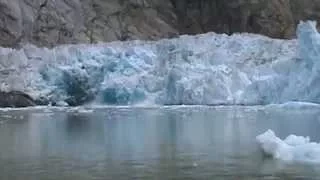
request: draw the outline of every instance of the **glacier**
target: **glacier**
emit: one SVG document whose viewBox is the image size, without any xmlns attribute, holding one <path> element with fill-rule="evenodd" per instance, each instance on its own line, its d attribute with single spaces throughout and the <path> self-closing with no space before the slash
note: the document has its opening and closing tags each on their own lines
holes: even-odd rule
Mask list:
<svg viewBox="0 0 320 180">
<path fill-rule="evenodd" d="M 210 33 L 193 36 L 184 35 L 174 39 L 165 39 L 157 41 L 135 41 L 72 45 L 62 45 L 51 49 L 47 48 L 39 48 L 32 45 L 25 45 L 20 49 L 0 48 L 0 91 L 23 91 L 44 105 L 48 104 L 64 106 L 75 106 L 90 103 L 100 105 L 237 105 L 261 105 L 299 101 L 314 103 L 320 103 L 320 64 L 318 60 L 320 56 L 320 36 L 316 28 L 316 21 L 306 21 L 299 24 L 297 30 L 297 39 L 291 40 L 272 39 L 261 35 L 244 33 L 230 35 Z"/>
<path fill-rule="evenodd" d="M 264 133 L 256 137 L 258 143 L 265 154 L 273 157 L 273 158 L 285 161 L 297 162 L 320 163 L 320 144 L 313 142 L 311 142 L 309 137 L 305 137 L 293 135 L 289 135 L 288 137 L 283 140 L 276 136 L 276 134 L 271 130 L 269 130 Z"/>
</svg>

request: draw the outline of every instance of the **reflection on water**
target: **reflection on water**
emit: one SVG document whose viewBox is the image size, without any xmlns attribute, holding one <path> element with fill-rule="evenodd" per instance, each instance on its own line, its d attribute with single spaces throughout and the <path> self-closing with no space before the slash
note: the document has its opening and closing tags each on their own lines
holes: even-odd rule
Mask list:
<svg viewBox="0 0 320 180">
<path fill-rule="evenodd" d="M 320 141 L 320 122 L 318 118 L 320 111 L 305 111 L 285 112 L 242 107 L 238 108 L 191 107 L 187 108 L 161 108 L 157 109 L 117 108 L 96 109 L 91 113 L 59 111 L 49 112 L 30 110 L 24 111 L 0 112 L 0 179 L 42 179 L 134 179 L 270 179 L 274 178 L 287 179 L 317 179 L 320 174 L 320 166 L 309 164 L 288 164 L 263 157 L 255 142 L 255 136 L 270 128 L 282 137 L 292 133 L 305 136 L 310 136 L 313 141 Z"/>
</svg>

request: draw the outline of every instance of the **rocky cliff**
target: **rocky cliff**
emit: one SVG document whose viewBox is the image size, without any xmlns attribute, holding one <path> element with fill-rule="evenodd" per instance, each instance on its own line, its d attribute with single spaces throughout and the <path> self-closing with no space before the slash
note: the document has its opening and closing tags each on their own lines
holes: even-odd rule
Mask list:
<svg viewBox="0 0 320 180">
<path fill-rule="evenodd" d="M 290 38 L 294 36 L 295 28 L 298 21 L 304 19 L 320 19 L 320 1 L 316 0 L 203 0 L 85 0 L 0 0 L 0 45 L 5 46 L 16 47 L 20 44 L 28 42 L 41 46 L 53 46 L 58 44 L 73 43 L 95 43 L 101 41 L 106 41 L 140 39 L 155 39 L 171 37 L 181 34 L 195 34 L 213 31 L 221 33 L 246 32 L 259 33 L 273 37 L 280 38 Z"/>
</svg>

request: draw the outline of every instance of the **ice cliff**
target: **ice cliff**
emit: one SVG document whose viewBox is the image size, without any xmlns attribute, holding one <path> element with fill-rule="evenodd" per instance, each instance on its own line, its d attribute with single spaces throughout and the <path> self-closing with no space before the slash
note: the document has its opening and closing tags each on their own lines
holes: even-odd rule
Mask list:
<svg viewBox="0 0 320 180">
<path fill-rule="evenodd" d="M 27 45 L 20 49 L 0 48 L 0 76 L 1 90 L 6 91 L 19 90 L 28 94 L 37 100 L 40 104 L 79 105 L 86 103 L 121 105 L 148 104 L 171 105 L 233 105 L 237 104 L 248 105 L 279 103 L 290 101 L 304 101 L 316 103 L 320 103 L 320 64 L 317 60 L 320 56 L 320 36 L 316 29 L 316 22 L 309 21 L 300 23 L 297 30 L 298 40 L 280 40 L 252 34 L 235 34 L 230 36 L 212 33 L 194 36 L 181 36 L 175 39 L 166 39 L 158 41 L 138 41 L 118 42 L 90 45 L 65 45 L 50 49 Z"/>
</svg>

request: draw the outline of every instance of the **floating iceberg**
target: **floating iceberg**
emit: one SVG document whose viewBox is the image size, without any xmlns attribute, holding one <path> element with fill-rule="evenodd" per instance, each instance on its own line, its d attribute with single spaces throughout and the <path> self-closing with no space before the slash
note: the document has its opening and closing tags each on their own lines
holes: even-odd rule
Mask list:
<svg viewBox="0 0 320 180">
<path fill-rule="evenodd" d="M 284 40 L 272 39 L 264 36 L 244 33 L 240 34 L 229 35 L 211 33 L 193 36 L 184 36 L 174 39 L 166 39 L 158 41 L 140 41 L 118 42 L 90 45 L 65 45 L 56 47 L 52 49 L 38 48 L 31 45 L 27 45 L 20 49 L 0 48 L 0 89 L 7 91 L 14 90 L 26 92 L 42 104 L 80 105 L 86 103 L 117 105 L 149 104 L 166 105 L 261 105 L 275 103 L 283 103 L 289 101 L 303 101 L 315 103 L 320 103 L 320 64 L 318 60 L 320 56 L 320 36 L 316 30 L 316 23 L 309 21 L 300 23 L 297 32 L 299 40 Z"/>
<path fill-rule="evenodd" d="M 262 149 L 264 153 L 271 156 L 276 159 L 287 161 L 309 162 L 314 163 L 320 163 L 320 144 L 311 142 L 309 137 L 304 137 L 292 135 L 288 136 L 286 139 L 282 140 L 276 136 L 272 130 L 269 130 L 264 133 L 260 135 L 256 138 Z"/>
<path fill-rule="evenodd" d="M 280 104 L 270 104 L 265 106 L 265 108 L 272 110 L 276 110 L 278 109 L 282 111 L 285 110 L 293 111 L 300 110 L 298 111 L 305 110 L 319 110 L 320 108 L 320 104 L 305 102 L 299 102 L 293 101 L 295 102 L 289 101 L 288 102 Z"/>
</svg>

